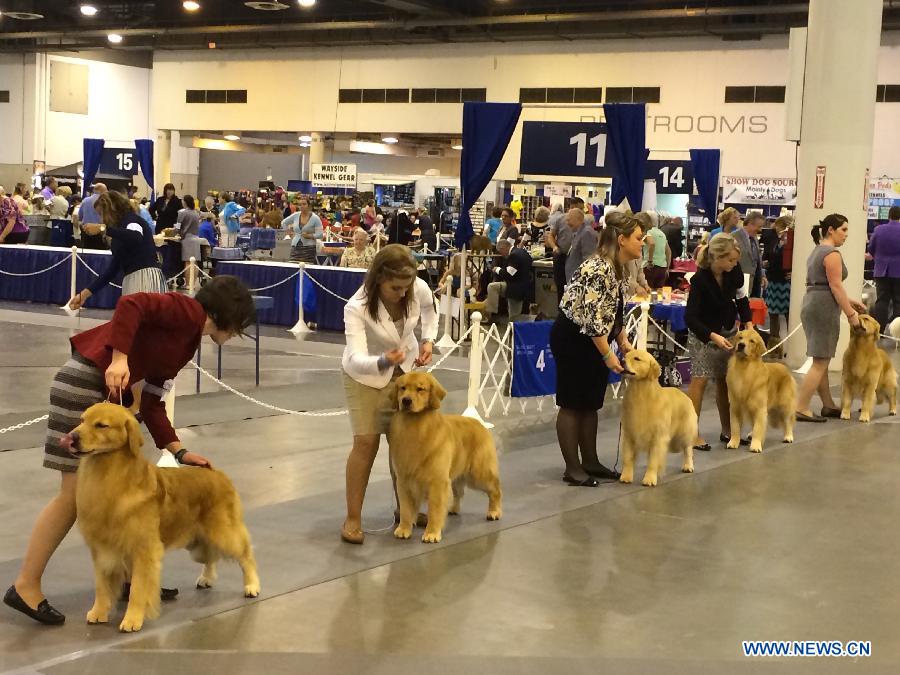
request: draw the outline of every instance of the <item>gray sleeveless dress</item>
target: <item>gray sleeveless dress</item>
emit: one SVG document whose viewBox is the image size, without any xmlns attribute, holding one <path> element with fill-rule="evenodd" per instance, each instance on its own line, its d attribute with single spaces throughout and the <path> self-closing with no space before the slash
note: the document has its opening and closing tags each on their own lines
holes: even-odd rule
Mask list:
<svg viewBox="0 0 900 675">
<path fill-rule="evenodd" d="M 834 246 L 820 244 L 814 248 L 807 261 L 807 271 L 806 290 L 801 311 L 801 321 L 807 340 L 807 356 L 815 358 L 834 358 L 840 331 L 840 323 L 841 311 L 832 293 L 828 282 L 824 265 L 824 258 L 829 254 L 838 250 Z M 847 279 L 848 271 L 841 258 L 842 272 L 842 280 Z"/>
</svg>

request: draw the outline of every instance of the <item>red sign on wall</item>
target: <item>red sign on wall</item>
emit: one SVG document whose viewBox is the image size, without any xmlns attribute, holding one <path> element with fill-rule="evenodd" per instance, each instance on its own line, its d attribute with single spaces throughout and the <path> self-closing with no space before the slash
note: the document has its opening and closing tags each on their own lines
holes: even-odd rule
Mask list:
<svg viewBox="0 0 900 675">
<path fill-rule="evenodd" d="M 824 207 L 825 191 L 826 166 L 816 166 L 816 174 L 814 196 L 814 209 L 821 209 Z"/>
</svg>

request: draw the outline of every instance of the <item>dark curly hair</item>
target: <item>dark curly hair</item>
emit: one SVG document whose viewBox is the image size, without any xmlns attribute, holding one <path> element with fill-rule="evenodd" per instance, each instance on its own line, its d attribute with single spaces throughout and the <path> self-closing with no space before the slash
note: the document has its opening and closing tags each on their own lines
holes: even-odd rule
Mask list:
<svg viewBox="0 0 900 675">
<path fill-rule="evenodd" d="M 203 307 L 218 329 L 240 334 L 255 321 L 256 309 L 250 292 L 241 280 L 234 276 L 228 275 L 220 275 L 215 277 L 203 286 L 197 293 L 195 298 Z"/>
</svg>

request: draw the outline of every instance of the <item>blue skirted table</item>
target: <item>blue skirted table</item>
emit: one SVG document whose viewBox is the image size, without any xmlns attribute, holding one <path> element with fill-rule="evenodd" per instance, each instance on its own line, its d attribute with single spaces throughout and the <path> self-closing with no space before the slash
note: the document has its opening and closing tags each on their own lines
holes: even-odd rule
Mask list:
<svg viewBox="0 0 900 675">
<path fill-rule="evenodd" d="M 296 263 L 261 261 L 218 261 L 216 273 L 238 276 L 255 293 L 272 297 L 275 305 L 269 309 L 259 309 L 259 319 L 261 323 L 289 326 L 295 325 L 299 317 L 298 301 L 299 267 Z M 309 322 L 314 321 L 320 329 L 344 331 L 343 313 L 345 302 L 362 286 L 366 270 L 314 265 L 306 265 L 308 276 L 303 283 L 304 295 L 303 299 L 304 319 Z"/>
<path fill-rule="evenodd" d="M 0 245 L 0 299 L 61 305 L 71 298 L 71 249 L 67 248 L 24 245 Z M 107 270 L 112 260 L 111 253 L 107 251 L 84 249 L 79 249 L 79 260 L 76 273 L 76 290 L 85 289 L 97 276 L 93 273 L 101 274 Z M 114 307 L 120 295 L 120 289 L 113 286 L 107 286 L 88 300 L 85 307 L 109 309 Z M 121 283 L 121 277 L 114 282 Z"/>
<path fill-rule="evenodd" d="M 686 319 L 685 321 L 686 304 L 679 302 L 674 302 L 668 303 L 659 302 L 655 303 L 651 303 L 650 312 L 650 316 L 659 323 L 663 325 L 669 324 L 673 332 L 682 332 L 687 330 Z M 625 311 L 627 312 L 640 303 L 630 302 L 626 305 Z M 636 312 L 640 312 L 639 308 Z"/>
</svg>

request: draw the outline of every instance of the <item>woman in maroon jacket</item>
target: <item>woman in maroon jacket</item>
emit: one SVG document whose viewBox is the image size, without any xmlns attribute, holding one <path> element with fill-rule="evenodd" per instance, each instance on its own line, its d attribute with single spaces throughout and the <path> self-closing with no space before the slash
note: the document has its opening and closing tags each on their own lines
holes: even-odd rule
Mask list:
<svg viewBox="0 0 900 675">
<path fill-rule="evenodd" d="M 115 400 L 130 396 L 129 383 L 145 380 L 139 411 L 158 448 L 169 450 L 182 465 L 210 466 L 205 458 L 183 447 L 165 412 L 165 382 L 173 379 L 192 358 L 203 336 L 208 334 L 219 346 L 242 331 L 254 321 L 255 309 L 249 291 L 235 276 L 218 276 L 198 291 L 195 298 L 176 293 L 138 293 L 120 298 L 111 321 L 71 338 L 72 356 L 55 376 L 51 388 L 44 466 L 61 472 L 61 491 L 41 512 L 34 526 L 18 577 L 3 597 L 6 604 L 45 624 L 61 624 L 66 617 L 51 606 L 41 591 L 41 577 L 50 558 L 76 520 L 75 490 L 78 459 L 70 454 L 61 440 L 80 422 L 80 415 L 90 406 L 111 397 Z"/>
</svg>

